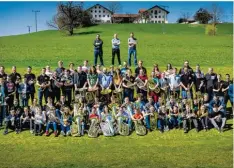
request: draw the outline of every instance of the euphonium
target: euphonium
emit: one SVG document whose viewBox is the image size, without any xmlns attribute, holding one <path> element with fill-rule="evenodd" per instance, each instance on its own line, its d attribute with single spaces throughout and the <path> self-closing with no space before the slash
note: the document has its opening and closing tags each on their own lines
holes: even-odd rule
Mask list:
<svg viewBox="0 0 234 168">
<path fill-rule="evenodd" d="M 142 136 L 146 135 L 146 130 L 145 126 L 140 122 L 142 121 L 135 121 L 134 124 L 135 122 L 135 126 L 136 134 Z"/>
<path fill-rule="evenodd" d="M 127 118 L 121 117 L 119 117 L 118 120 L 118 131 L 120 135 L 127 136 L 129 135 L 129 128 L 128 124 L 123 121 Z"/>
<path fill-rule="evenodd" d="M 92 138 L 96 138 L 98 136 L 100 129 L 98 119 L 93 119 L 92 118 L 90 127 L 88 131 L 88 136 Z"/>
<path fill-rule="evenodd" d="M 148 82 L 149 86 L 148 86 L 150 90 L 155 92 L 156 93 L 160 93 L 160 90 L 162 90 L 158 87 L 157 86 L 154 90 L 155 84 L 153 80 L 151 80 Z"/>
</svg>

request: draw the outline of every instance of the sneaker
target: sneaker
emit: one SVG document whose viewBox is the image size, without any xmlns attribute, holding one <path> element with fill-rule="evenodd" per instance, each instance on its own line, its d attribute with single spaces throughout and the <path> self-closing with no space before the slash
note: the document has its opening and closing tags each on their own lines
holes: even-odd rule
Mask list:
<svg viewBox="0 0 234 168">
<path fill-rule="evenodd" d="M 65 136 L 65 132 L 63 131 L 61 131 L 61 135 Z"/>
<path fill-rule="evenodd" d="M 36 132 L 33 134 L 36 136 L 38 136 L 38 133 Z"/>
<path fill-rule="evenodd" d="M 188 130 L 186 129 L 185 128 L 184 133 L 188 133 Z"/>
<path fill-rule="evenodd" d="M 57 131 L 54 131 L 54 136 L 57 137 Z"/>
<path fill-rule="evenodd" d="M 71 135 L 74 137 L 79 137 L 81 135 L 77 133 L 78 134 Z"/>
<path fill-rule="evenodd" d="M 45 133 L 45 136 L 49 136 L 49 132 L 47 130 Z"/>
<path fill-rule="evenodd" d="M 220 128 L 220 132 L 223 133 L 223 128 Z"/>
<path fill-rule="evenodd" d="M 21 130 L 17 129 L 15 130 L 16 134 L 19 134 L 21 132 L 19 131 Z"/>
<path fill-rule="evenodd" d="M 30 133 L 33 134 L 35 132 L 32 130 L 30 130 Z"/>
<path fill-rule="evenodd" d="M 71 136 L 71 132 L 69 130 L 66 134 L 67 136 Z"/>
<path fill-rule="evenodd" d="M 160 129 L 160 133 L 163 133 L 163 130 Z"/>
<path fill-rule="evenodd" d="M 4 131 L 3 134 L 3 135 L 7 135 L 8 133 L 8 131 Z"/>
</svg>

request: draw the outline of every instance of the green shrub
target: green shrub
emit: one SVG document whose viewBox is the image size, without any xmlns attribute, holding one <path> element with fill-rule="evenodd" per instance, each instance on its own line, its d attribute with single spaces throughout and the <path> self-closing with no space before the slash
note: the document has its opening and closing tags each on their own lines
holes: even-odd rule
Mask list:
<svg viewBox="0 0 234 168">
<path fill-rule="evenodd" d="M 211 36 L 216 35 L 217 31 L 217 28 L 215 24 L 209 24 L 207 25 L 206 25 L 205 29 L 205 33 L 206 35 L 210 35 Z"/>
</svg>

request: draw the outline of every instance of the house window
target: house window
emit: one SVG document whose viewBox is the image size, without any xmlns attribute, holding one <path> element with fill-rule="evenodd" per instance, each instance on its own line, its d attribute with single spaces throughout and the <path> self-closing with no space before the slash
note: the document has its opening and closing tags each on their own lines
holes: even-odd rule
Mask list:
<svg viewBox="0 0 234 168">
<path fill-rule="evenodd" d="M 105 17 L 105 15 L 102 16 Z"/>
<path fill-rule="evenodd" d="M 95 8 L 96 10 L 96 5 Z"/>
<path fill-rule="evenodd" d="M 153 13 L 153 10 L 150 12 Z"/>
<path fill-rule="evenodd" d="M 91 9 L 91 14 L 93 12 Z"/>
<path fill-rule="evenodd" d="M 101 13 L 100 9 L 99 12 L 100 13 Z"/>
<path fill-rule="evenodd" d="M 164 23 L 164 21 L 161 22 Z"/>
<path fill-rule="evenodd" d="M 101 15 L 98 16 L 101 17 Z"/>
<path fill-rule="evenodd" d="M 159 15 L 159 18 L 161 18 L 161 15 Z"/>
<path fill-rule="evenodd" d="M 106 16 L 109 17 L 109 15 Z"/>
<path fill-rule="evenodd" d="M 105 10 L 103 10 L 103 13 L 105 13 Z"/>
<path fill-rule="evenodd" d="M 155 18 L 157 18 L 157 15 L 155 15 Z"/>
<path fill-rule="evenodd" d="M 96 9 L 95 12 L 96 14 Z"/>
<path fill-rule="evenodd" d="M 159 10 L 159 13 L 161 13 L 161 10 Z"/>
<path fill-rule="evenodd" d="M 99 5 L 99 10 L 101 8 Z"/>
<path fill-rule="evenodd" d="M 154 14 L 157 15 L 157 10 L 155 10 Z"/>
<path fill-rule="evenodd" d="M 158 21 L 158 23 L 161 23 L 161 21 Z"/>
<path fill-rule="evenodd" d="M 95 15 L 95 19 L 97 16 L 98 15 Z"/>
</svg>

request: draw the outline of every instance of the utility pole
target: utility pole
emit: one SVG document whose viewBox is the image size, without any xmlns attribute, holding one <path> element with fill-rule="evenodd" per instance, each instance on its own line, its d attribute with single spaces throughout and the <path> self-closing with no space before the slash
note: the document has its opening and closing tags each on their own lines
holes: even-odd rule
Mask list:
<svg viewBox="0 0 234 168">
<path fill-rule="evenodd" d="M 28 31 L 30 34 L 30 28 L 33 26 L 27 26 L 28 27 Z"/>
<path fill-rule="evenodd" d="M 164 23 L 162 25 L 162 31 L 164 35 L 165 33 L 165 23 L 167 14 L 164 10 L 165 13 L 164 18 Z M 169 8 L 169 6 L 160 5 L 160 7 L 166 10 L 166 8 Z"/>
<path fill-rule="evenodd" d="M 35 21 L 36 33 L 37 31 L 37 13 L 41 11 L 38 10 L 34 11 L 34 10 L 31 11 L 35 13 Z"/>
</svg>

